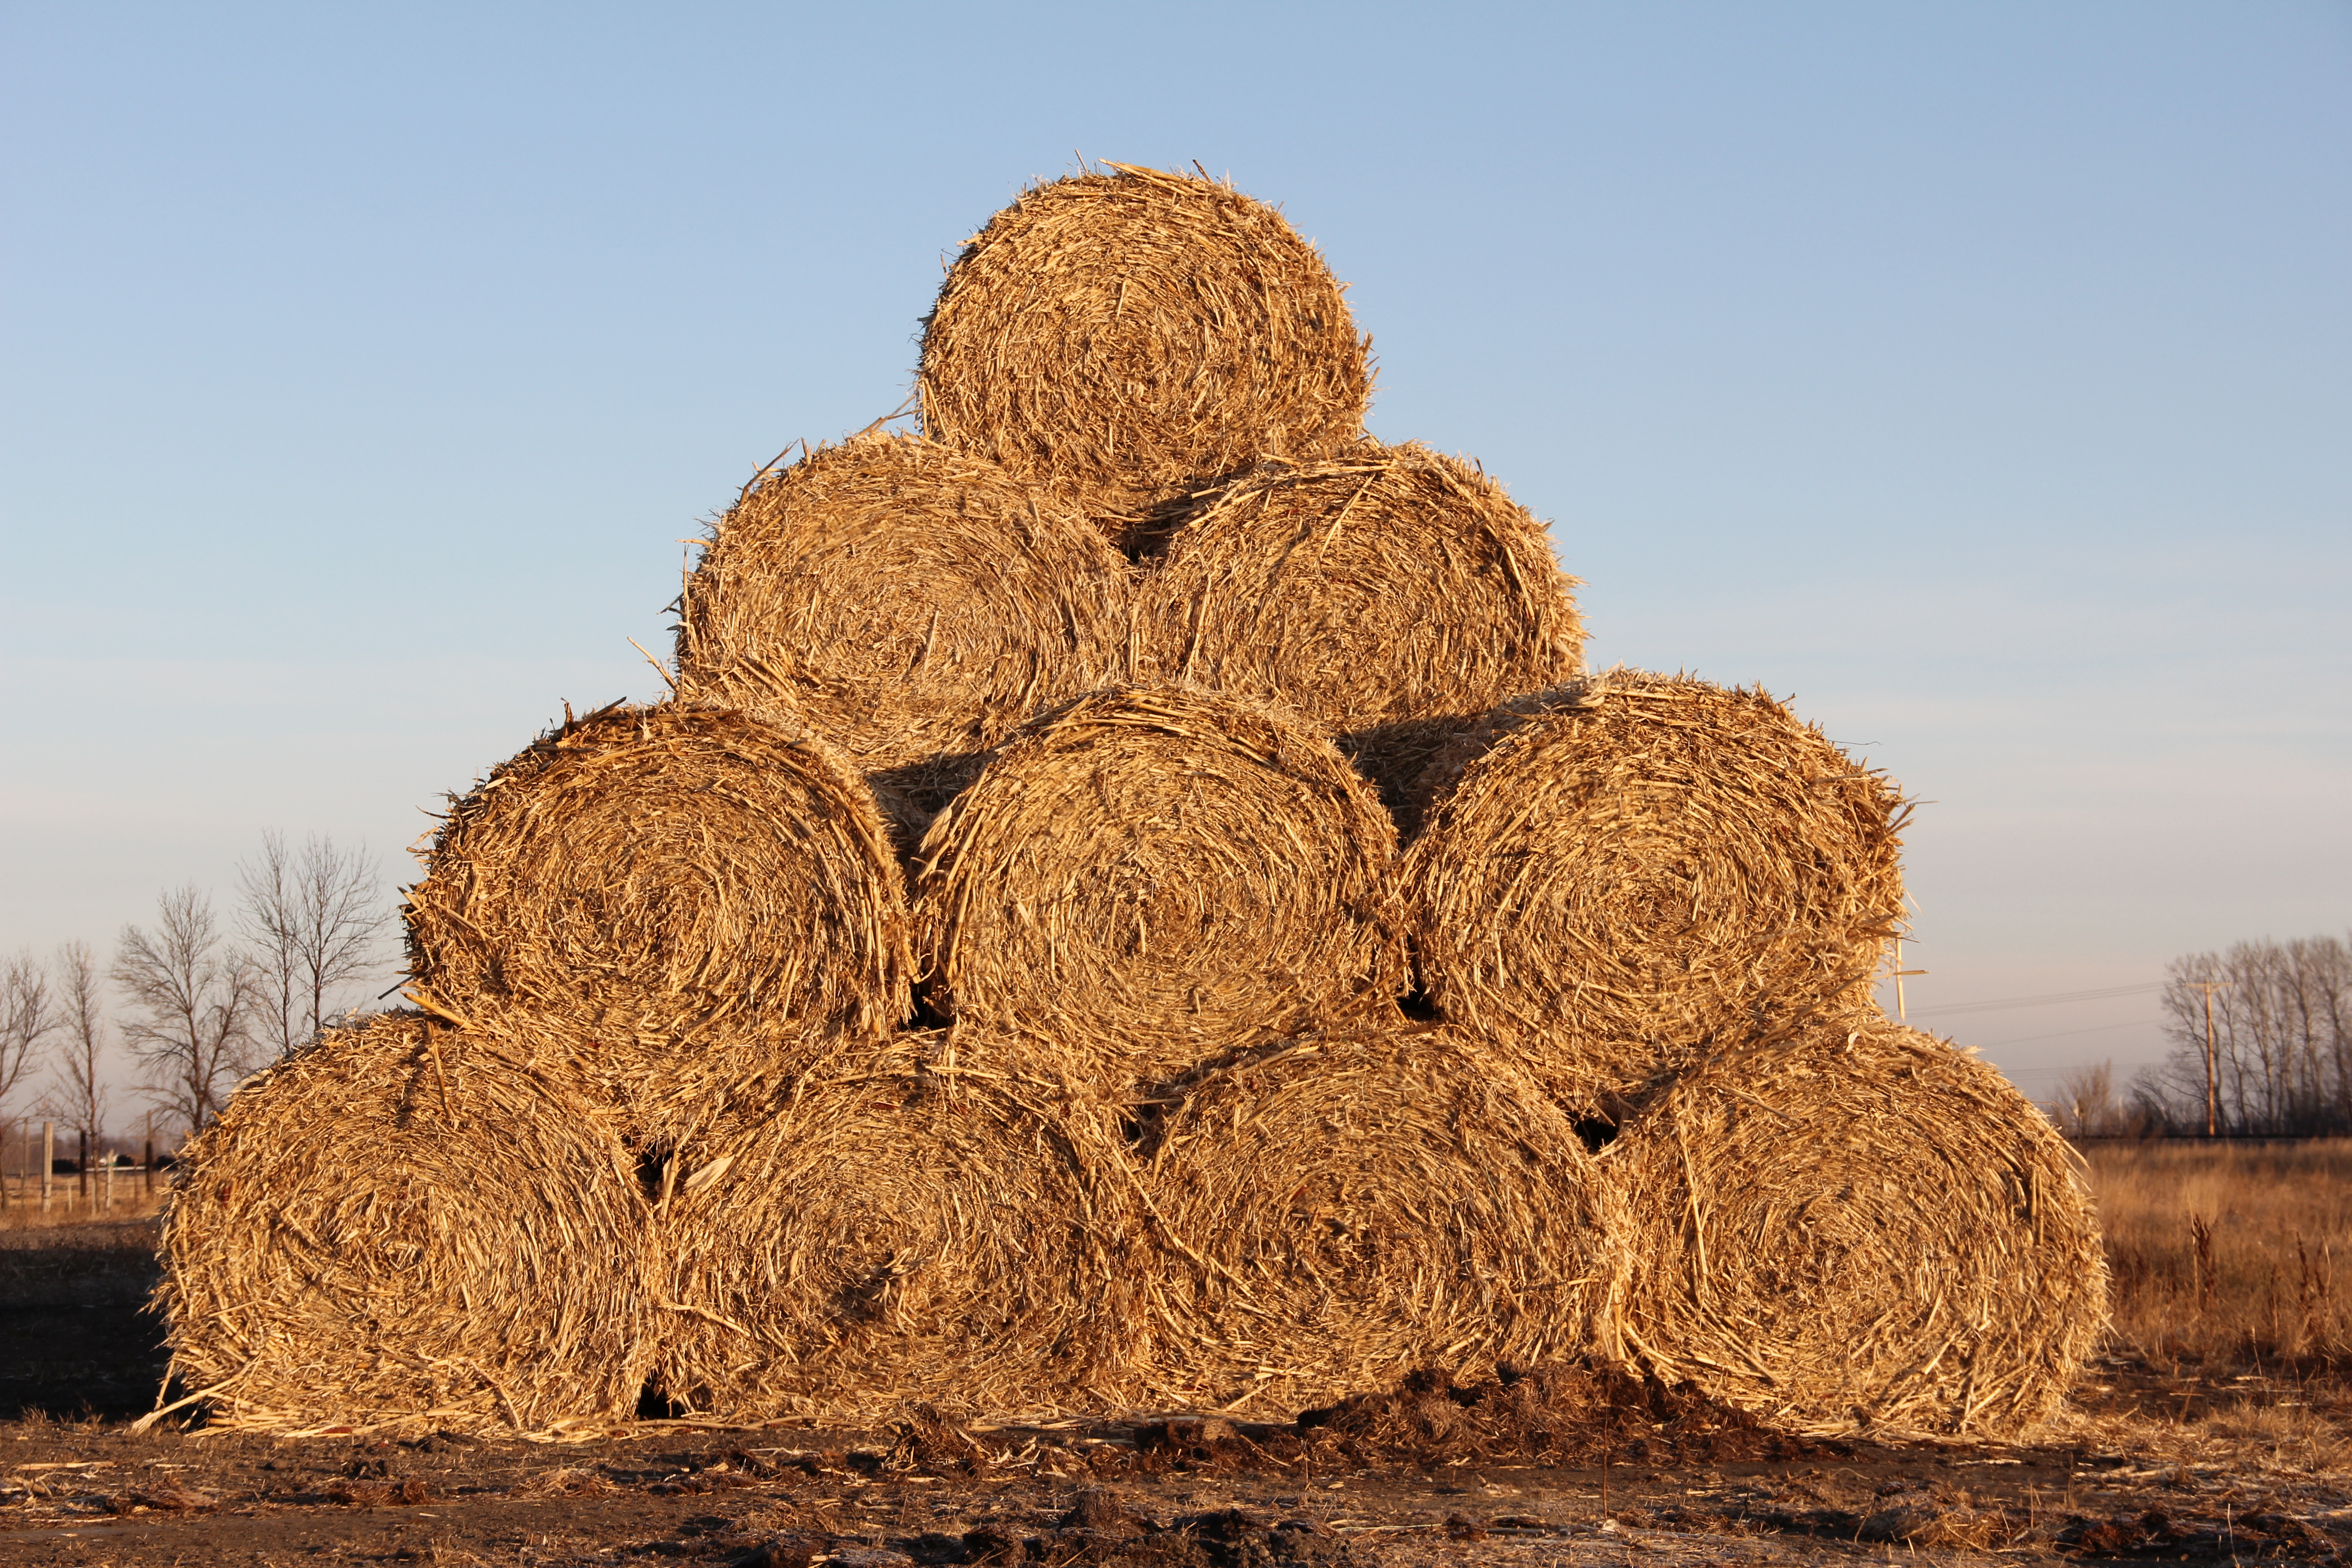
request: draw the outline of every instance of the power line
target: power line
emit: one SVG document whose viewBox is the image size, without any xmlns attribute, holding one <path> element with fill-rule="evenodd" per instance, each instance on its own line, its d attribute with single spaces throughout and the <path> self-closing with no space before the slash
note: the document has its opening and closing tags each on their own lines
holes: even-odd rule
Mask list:
<svg viewBox="0 0 2352 1568">
<path fill-rule="evenodd" d="M 2123 1022 L 2038 1035 L 2012 1039 L 1981 1044 L 1979 1048 L 1988 1052 L 2020 1044 L 2128 1027 L 2148 1027 L 2148 1020 L 2127 1020 Z"/>
<path fill-rule="evenodd" d="M 2165 983 L 2157 982 L 2118 987 L 1948 1005 L 1921 1008 L 1922 1016 L 1938 1016 L 2108 999 L 2158 992 L 2165 988 Z"/>
</svg>

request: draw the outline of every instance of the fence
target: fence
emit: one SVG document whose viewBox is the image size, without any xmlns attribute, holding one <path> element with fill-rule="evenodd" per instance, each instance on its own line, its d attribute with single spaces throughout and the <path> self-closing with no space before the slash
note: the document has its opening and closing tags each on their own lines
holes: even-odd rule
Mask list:
<svg viewBox="0 0 2352 1568">
<path fill-rule="evenodd" d="M 0 1122 L 0 1218 L 15 1224 L 32 1219 L 128 1217 L 152 1209 L 159 1190 L 158 1171 L 168 1160 L 158 1162 L 151 1121 L 135 1163 L 121 1151 L 121 1141 L 100 1135 L 93 1151 L 85 1151 L 78 1135 L 49 1121 L 17 1120 Z"/>
</svg>

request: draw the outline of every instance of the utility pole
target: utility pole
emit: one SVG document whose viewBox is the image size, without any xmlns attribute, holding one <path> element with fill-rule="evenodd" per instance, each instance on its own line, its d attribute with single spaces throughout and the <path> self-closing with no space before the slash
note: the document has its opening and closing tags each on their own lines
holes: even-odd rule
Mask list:
<svg viewBox="0 0 2352 1568">
<path fill-rule="evenodd" d="M 2185 981 L 2186 985 L 2202 992 L 2206 1037 L 2205 1060 L 2207 1121 L 2206 1135 L 2210 1140 L 2218 1137 L 2217 1050 L 2212 1007 L 2212 996 L 2215 990 L 2228 988 L 2231 983 L 2217 981 Z"/>
<path fill-rule="evenodd" d="M 40 1209 L 44 1215 L 47 1215 L 51 1205 L 55 1140 L 53 1121 L 45 1121 L 42 1124 L 42 1152 L 40 1167 Z"/>
</svg>

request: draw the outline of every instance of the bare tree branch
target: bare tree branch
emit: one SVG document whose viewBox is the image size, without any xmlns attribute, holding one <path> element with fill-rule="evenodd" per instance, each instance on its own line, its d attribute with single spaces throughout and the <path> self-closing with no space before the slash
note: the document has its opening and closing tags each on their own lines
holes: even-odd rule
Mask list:
<svg viewBox="0 0 2352 1568">
<path fill-rule="evenodd" d="M 2269 940 L 2238 943 L 2226 952 L 2187 954 L 2170 963 L 2162 1001 L 2175 1050 L 2165 1064 L 2144 1076 L 2138 1093 L 2151 1105 L 2162 1105 L 2176 1124 L 2203 1131 L 2208 1008 L 2210 1004 L 2219 1121 L 2227 1131 L 2293 1135 L 2352 1127 L 2352 943 L 2332 936 L 2282 942 Z"/>
<path fill-rule="evenodd" d="M 296 853 L 275 831 L 265 833 L 259 856 L 239 867 L 239 922 L 256 973 L 262 1032 L 281 1056 L 313 1038 L 337 1012 L 344 992 L 378 967 L 378 946 L 389 917 L 380 867 L 362 847 L 340 850 L 330 836 L 311 836 Z"/>
<path fill-rule="evenodd" d="M 109 1097 L 103 1065 L 107 1033 L 100 970 L 88 944 L 76 941 L 60 948 L 57 965 L 63 1039 L 58 1051 L 57 1090 L 48 1100 L 57 1115 L 83 1136 L 85 1158 L 97 1149 L 103 1135 Z"/>
<path fill-rule="evenodd" d="M 45 1043 L 61 1023 L 47 971 L 26 952 L 9 958 L 0 969 L 0 1108 L 43 1058 Z"/>
<path fill-rule="evenodd" d="M 238 1080 L 256 1066 L 252 1035 L 259 988 L 252 964 L 225 939 L 208 898 L 192 886 L 162 894 L 154 934 L 134 924 L 122 933 L 111 975 L 134 1011 L 121 1026 L 125 1043 L 151 1074 L 145 1087 L 193 1131 L 210 1123 Z"/>
<path fill-rule="evenodd" d="M 264 831 L 261 849 L 255 861 L 239 863 L 239 924 L 255 968 L 258 1030 L 281 1056 L 291 1052 L 302 1038 L 298 994 L 299 942 L 299 900 L 294 862 L 280 833 L 273 829 Z"/>
</svg>

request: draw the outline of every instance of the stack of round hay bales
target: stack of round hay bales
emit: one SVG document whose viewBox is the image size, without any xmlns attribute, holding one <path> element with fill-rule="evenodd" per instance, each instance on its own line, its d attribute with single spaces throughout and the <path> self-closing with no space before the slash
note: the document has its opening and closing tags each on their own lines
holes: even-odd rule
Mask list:
<svg viewBox="0 0 2352 1568">
<path fill-rule="evenodd" d="M 167 1222 L 164 1304 L 185 1394 L 248 1426 L 566 1429 L 627 1420 L 647 1392 L 702 1421 L 882 1420 L 910 1401 L 991 1415 L 1183 1408 L 1286 1414 L 1431 1367 L 1472 1379 L 1573 1354 L 1605 1353 L 1797 1428 L 2015 1433 L 2051 1410 L 2104 1319 L 2096 1232 L 2079 1178 L 2046 1122 L 1980 1063 L 1875 1016 L 1867 987 L 1900 909 L 1900 795 L 1764 694 L 1620 671 L 1586 679 L 1576 602 L 1540 523 L 1475 465 L 1367 437 L 1368 351 L 1322 258 L 1273 210 L 1210 180 L 1118 165 L 1031 189 L 969 243 L 925 324 L 919 437 L 865 433 L 761 472 L 719 521 L 682 594 L 673 700 L 569 717 L 455 803 L 406 907 L 415 1015 L 338 1031 L 250 1084 L 194 1144 Z"/>
<path fill-rule="evenodd" d="M 2105 1322 L 2096 1227 L 2079 1173 L 2046 1119 L 1983 1063 L 1878 1016 L 1868 989 L 1900 914 L 1900 793 L 1767 696 L 1690 679 L 1615 671 L 1507 703 L 1438 750 L 1416 787 L 1424 816 L 1400 877 L 1423 987 L 1441 1016 L 1613 1141 L 1598 1162 L 1619 1203 L 1601 1346 L 1608 1353 L 1796 1429 L 2011 1434 L 2049 1415 Z"/>
</svg>

